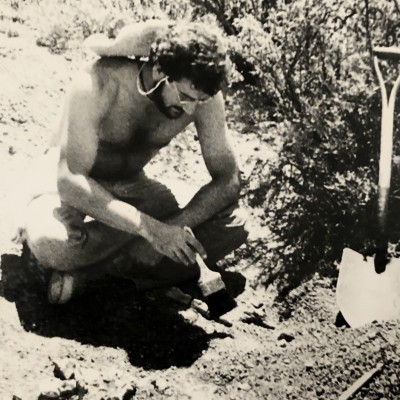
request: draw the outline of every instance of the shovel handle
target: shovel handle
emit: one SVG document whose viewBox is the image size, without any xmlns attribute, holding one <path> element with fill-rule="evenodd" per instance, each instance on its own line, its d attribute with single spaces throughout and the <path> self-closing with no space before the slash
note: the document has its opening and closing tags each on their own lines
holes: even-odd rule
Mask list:
<svg viewBox="0 0 400 400">
<path fill-rule="evenodd" d="M 384 60 L 399 61 L 400 59 L 400 47 L 397 47 L 393 46 L 391 47 L 377 47 L 373 48 L 373 54 L 379 58 L 379 59 Z"/>
<path fill-rule="evenodd" d="M 388 95 L 385 84 L 379 64 L 379 60 L 385 58 L 400 60 L 400 48 L 374 48 L 374 65 L 378 79 L 382 97 L 381 135 L 379 166 L 379 183 L 378 206 L 378 219 L 382 231 L 385 231 L 388 207 L 388 195 L 390 190 L 393 146 L 393 129 L 395 102 L 396 96 L 400 83 L 400 74 L 397 78 L 388 97 Z"/>
</svg>

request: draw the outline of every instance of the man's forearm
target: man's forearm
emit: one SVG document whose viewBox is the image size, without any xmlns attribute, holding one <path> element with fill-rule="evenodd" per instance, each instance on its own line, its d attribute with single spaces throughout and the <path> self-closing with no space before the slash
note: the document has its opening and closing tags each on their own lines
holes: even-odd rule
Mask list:
<svg viewBox="0 0 400 400">
<path fill-rule="evenodd" d="M 133 206 L 123 201 L 117 199 L 93 179 L 84 175 L 78 174 L 69 174 L 58 180 L 58 187 L 60 194 L 62 200 L 95 219 L 107 225 L 123 231 L 149 239 L 151 230 L 156 229 L 156 225 L 160 222 L 149 216 L 141 212 Z"/>
<path fill-rule="evenodd" d="M 239 198 L 240 186 L 239 178 L 235 179 L 215 179 L 200 189 L 189 203 L 187 206 L 171 217 L 164 221 L 165 223 L 181 226 L 187 226 L 194 228 L 207 220 L 231 204 L 237 202 Z"/>
</svg>

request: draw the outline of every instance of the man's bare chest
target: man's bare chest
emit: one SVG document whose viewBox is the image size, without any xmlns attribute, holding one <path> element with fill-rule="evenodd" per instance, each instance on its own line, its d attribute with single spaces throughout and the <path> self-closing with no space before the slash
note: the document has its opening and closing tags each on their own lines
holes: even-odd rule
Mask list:
<svg viewBox="0 0 400 400">
<path fill-rule="evenodd" d="M 161 148 L 165 146 L 191 122 L 190 116 L 184 115 L 177 119 L 170 119 L 164 116 L 153 106 L 143 106 L 139 104 L 131 107 L 123 106 L 114 107 L 103 120 L 100 125 L 98 134 L 100 142 L 106 142 L 111 144 L 115 151 L 120 150 L 123 152 L 137 152 Z"/>
<path fill-rule="evenodd" d="M 107 114 L 100 123 L 98 131 L 98 146 L 96 160 L 92 170 L 92 176 L 103 178 L 113 178 L 130 176 L 141 170 L 158 152 L 161 148 L 165 146 L 191 122 L 191 117 L 187 115 L 175 120 L 164 117 L 152 107 L 146 107 L 138 103 L 135 109 L 133 101 L 115 105 Z"/>
</svg>

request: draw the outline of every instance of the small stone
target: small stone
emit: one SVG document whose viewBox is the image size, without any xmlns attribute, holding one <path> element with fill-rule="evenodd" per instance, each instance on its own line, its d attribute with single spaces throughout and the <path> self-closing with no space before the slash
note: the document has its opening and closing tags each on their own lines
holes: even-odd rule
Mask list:
<svg viewBox="0 0 400 400">
<path fill-rule="evenodd" d="M 198 320 L 199 316 L 194 310 L 189 308 L 189 309 L 181 311 L 179 313 L 188 323 L 193 324 Z"/>
<path fill-rule="evenodd" d="M 246 360 L 244 363 L 244 365 L 245 365 L 247 369 L 249 369 L 253 370 L 255 368 L 255 364 L 254 362 L 250 360 Z"/>
<path fill-rule="evenodd" d="M 169 387 L 170 386 L 167 380 L 160 378 L 159 379 L 152 381 L 152 383 L 154 387 L 160 394 L 164 394 L 164 393 Z"/>
<path fill-rule="evenodd" d="M 75 377 L 75 373 L 76 365 L 72 360 L 68 359 L 63 359 L 59 360 L 53 361 L 54 369 L 54 376 L 62 380 L 67 380 L 72 379 Z"/>
<path fill-rule="evenodd" d="M 63 381 L 59 387 L 59 391 L 61 396 L 66 397 L 71 396 L 77 394 L 78 390 L 78 385 L 76 381 L 74 380 L 65 380 L 67 381 Z"/>
<path fill-rule="evenodd" d="M 113 385 L 108 385 L 107 390 L 107 396 L 104 398 L 107 400 L 133 400 L 136 394 L 137 390 L 137 389 L 136 385 L 132 384 L 117 385 L 117 384 L 113 382 Z"/>
<path fill-rule="evenodd" d="M 252 373 L 256 378 L 261 379 L 264 377 L 265 373 L 264 369 L 261 365 L 255 367 Z"/>
<path fill-rule="evenodd" d="M 369 331 L 371 332 L 368 332 L 367 336 L 369 340 L 372 340 L 376 338 L 377 334 L 377 332 L 373 330 Z"/>
<path fill-rule="evenodd" d="M 204 317 L 208 319 L 209 317 L 209 311 L 208 307 L 206 303 L 198 299 L 193 299 L 191 303 L 191 307 L 200 314 Z"/>
<path fill-rule="evenodd" d="M 307 371 L 308 371 L 312 370 L 315 365 L 314 361 L 311 359 L 307 359 L 304 364 Z"/>
<path fill-rule="evenodd" d="M 286 348 L 287 346 L 287 342 L 284 340 L 280 340 L 279 339 L 278 344 L 281 348 Z"/>
<path fill-rule="evenodd" d="M 265 303 L 256 301 L 252 303 L 252 306 L 257 309 L 259 309 L 263 307 L 264 304 Z"/>
<path fill-rule="evenodd" d="M 10 155 L 14 155 L 16 154 L 16 150 L 13 146 L 9 146 L 9 150 L 8 151 Z"/>
<path fill-rule="evenodd" d="M 137 389 L 136 385 L 132 384 L 125 386 L 125 392 L 122 398 L 122 400 L 133 400 L 136 395 L 137 391 Z"/>
<path fill-rule="evenodd" d="M 248 392 L 251 388 L 251 386 L 246 382 L 244 383 L 242 383 L 237 386 L 238 390 L 244 391 Z"/>
<path fill-rule="evenodd" d="M 59 399 L 60 396 L 59 381 L 49 378 L 51 379 L 46 379 L 41 381 L 39 384 L 39 395 L 38 400 L 44 400 Z"/>
<path fill-rule="evenodd" d="M 284 319 L 289 319 L 291 317 L 292 311 L 288 308 L 286 308 L 280 311 L 281 318 L 282 317 Z"/>
<path fill-rule="evenodd" d="M 277 323 L 275 321 L 268 319 L 269 320 L 264 320 L 265 327 L 272 330 L 277 328 Z"/>
<path fill-rule="evenodd" d="M 325 392 L 324 388 L 322 387 L 318 387 L 316 390 L 317 397 L 318 396 L 322 396 Z"/>
<path fill-rule="evenodd" d="M 278 337 L 278 341 L 283 340 L 284 340 L 289 343 L 295 339 L 294 333 L 286 331 L 285 332 L 281 332 Z"/>
</svg>

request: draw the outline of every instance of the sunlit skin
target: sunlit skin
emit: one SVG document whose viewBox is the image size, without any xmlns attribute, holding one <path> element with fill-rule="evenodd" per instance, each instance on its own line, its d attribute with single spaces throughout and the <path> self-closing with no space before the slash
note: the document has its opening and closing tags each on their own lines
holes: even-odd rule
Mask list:
<svg viewBox="0 0 400 400">
<path fill-rule="evenodd" d="M 179 118 L 171 119 L 164 115 L 153 101 L 139 93 L 137 88 L 138 64 L 130 59 L 112 58 L 102 58 L 76 76 L 69 92 L 62 125 L 52 141 L 54 145 L 61 148 L 58 178 L 58 190 L 63 201 L 110 226 L 147 239 L 147 245 L 136 255 L 138 259 L 154 264 L 164 255 L 174 260 L 185 264 L 194 263 L 196 251 L 206 258 L 204 248 L 184 227 L 196 227 L 237 199 L 239 190 L 238 167 L 226 132 L 224 106 L 222 94 L 218 93 L 212 97 L 196 89 L 187 78 L 174 83 L 168 79 L 162 89 L 161 94 L 164 105 L 175 110 L 183 109 L 184 113 Z M 202 187 L 186 207 L 166 221 L 159 221 L 139 211 L 134 207 L 116 198 L 100 184 L 103 179 L 116 181 L 134 176 L 166 145 L 191 122 L 195 124 L 204 160 L 212 180 Z M 142 71 L 145 90 L 149 90 L 166 77 L 159 67 L 146 64 Z"/>
</svg>

